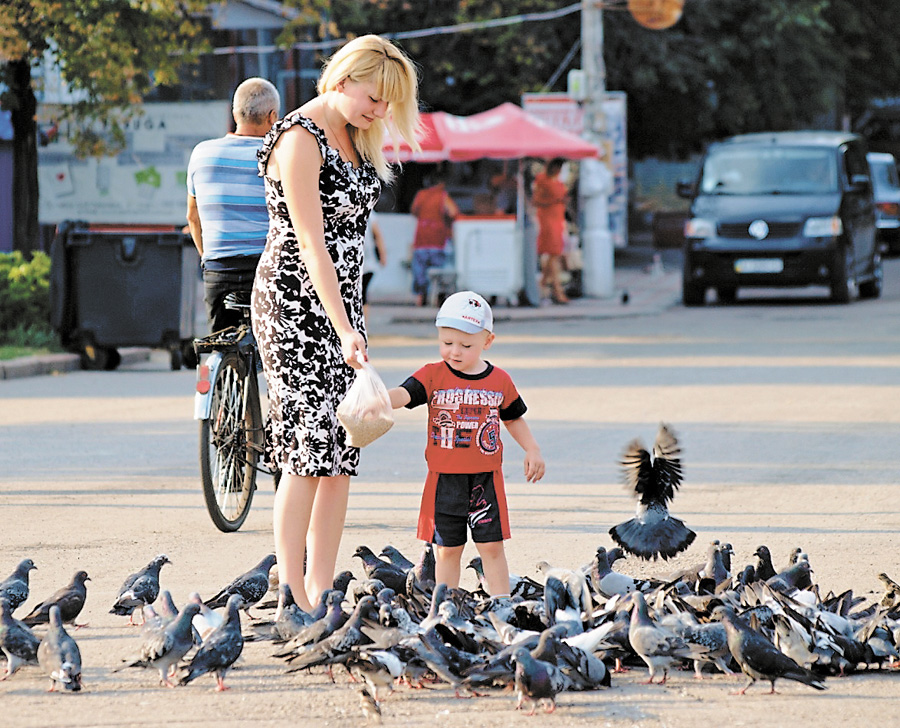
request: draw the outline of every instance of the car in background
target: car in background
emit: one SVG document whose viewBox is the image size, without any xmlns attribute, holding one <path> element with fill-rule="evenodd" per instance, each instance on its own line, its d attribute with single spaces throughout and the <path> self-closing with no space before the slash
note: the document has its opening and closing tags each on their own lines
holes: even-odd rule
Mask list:
<svg viewBox="0 0 900 728">
<path fill-rule="evenodd" d="M 841 132 L 796 132 L 741 134 L 710 145 L 704 157 L 697 182 L 679 182 L 678 193 L 691 200 L 689 217 L 685 224 L 683 303 L 688 306 L 703 305 L 708 289 L 714 288 L 720 302 L 733 302 L 740 287 L 799 287 L 813 285 L 828 285 L 834 302 L 847 303 L 856 294 L 863 298 L 878 298 L 882 288 L 882 260 L 875 238 L 875 207 L 864 141 L 857 135 Z"/>
<path fill-rule="evenodd" d="M 868 152 L 867 157 L 870 167 L 875 203 L 877 239 L 884 251 L 894 255 L 900 252 L 900 174 L 898 174 L 897 159 L 890 153 Z"/>
</svg>

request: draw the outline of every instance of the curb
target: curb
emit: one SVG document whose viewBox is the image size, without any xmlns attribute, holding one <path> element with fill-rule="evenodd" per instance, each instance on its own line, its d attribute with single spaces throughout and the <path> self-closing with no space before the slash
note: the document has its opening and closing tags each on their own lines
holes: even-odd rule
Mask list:
<svg viewBox="0 0 900 728">
<path fill-rule="evenodd" d="M 0 380 L 5 380 L 48 375 L 52 375 L 81 370 L 80 355 L 70 353 L 59 353 L 25 357 L 0 362 Z M 119 349 L 122 364 L 130 364 L 148 360 L 151 352 L 150 348 L 136 347 Z"/>
</svg>

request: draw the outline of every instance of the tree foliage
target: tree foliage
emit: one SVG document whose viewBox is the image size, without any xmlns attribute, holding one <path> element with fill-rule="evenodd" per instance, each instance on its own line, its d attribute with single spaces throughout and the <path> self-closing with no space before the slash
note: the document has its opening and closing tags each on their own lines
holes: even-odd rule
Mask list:
<svg viewBox="0 0 900 728">
<path fill-rule="evenodd" d="M 91 122 L 103 122 L 113 143 L 122 141 L 121 123 L 140 111 L 140 104 L 145 94 L 155 85 L 177 83 L 177 71 L 183 62 L 194 57 L 201 48 L 193 42 L 203 28 L 192 14 L 203 10 L 207 3 L 200 0 L 7 0 L 0 7 L 0 61 L 3 65 L 1 79 L 8 88 L 2 99 L 3 106 L 15 112 L 28 102 L 25 97 L 34 89 L 22 87 L 21 66 L 48 60 L 59 69 L 70 90 L 76 93 L 77 101 L 65 110 L 69 117 L 79 122 L 74 142 L 81 153 L 88 155 L 105 152 L 105 136 L 97 133 Z"/>
<path fill-rule="evenodd" d="M 607 88 L 626 91 L 629 101 L 629 143 L 633 155 L 660 154 L 679 155 L 700 148 L 706 140 L 734 133 L 840 124 L 843 113 L 855 118 L 873 98 L 900 94 L 900 47 L 891 36 L 900 23 L 900 4 L 895 0 L 693 0 L 687 0 L 681 20 L 669 30 L 655 31 L 643 28 L 626 12 L 624 0 L 608 0 L 604 18 Z M 522 92 L 565 89 L 565 73 L 552 89 L 543 88 L 580 34 L 580 15 L 576 13 L 558 19 L 402 41 L 402 45 L 422 68 L 421 93 L 425 108 L 467 115 L 507 101 L 519 102 Z M 288 0 L 303 11 L 293 37 L 350 37 L 368 32 L 387 33 L 496 18 L 568 7 L 572 0 Z M 581 65 L 577 53 L 569 67 Z"/>
</svg>

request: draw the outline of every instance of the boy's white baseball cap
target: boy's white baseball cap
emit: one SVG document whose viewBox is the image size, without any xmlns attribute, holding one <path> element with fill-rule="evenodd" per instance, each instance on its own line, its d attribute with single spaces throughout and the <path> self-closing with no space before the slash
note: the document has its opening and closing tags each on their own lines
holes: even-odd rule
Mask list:
<svg viewBox="0 0 900 728">
<path fill-rule="evenodd" d="M 462 291 L 450 295 L 441 306 L 436 318 L 436 326 L 451 328 L 472 334 L 484 331 L 492 332 L 493 324 L 493 319 L 491 307 L 483 297 L 472 291 Z"/>
</svg>

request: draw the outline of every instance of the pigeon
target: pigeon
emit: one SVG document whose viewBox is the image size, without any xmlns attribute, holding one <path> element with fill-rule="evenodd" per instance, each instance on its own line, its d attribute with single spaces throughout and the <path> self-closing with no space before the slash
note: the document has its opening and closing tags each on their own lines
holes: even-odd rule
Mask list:
<svg viewBox="0 0 900 728">
<path fill-rule="evenodd" d="M 224 617 L 219 613 L 214 611 L 205 605 L 198 592 L 193 592 L 189 597 L 189 602 L 195 603 L 199 606 L 199 610 L 192 619 L 192 626 L 196 631 L 201 643 L 218 627 L 223 623 Z"/>
<path fill-rule="evenodd" d="M 289 585 L 285 583 L 279 585 L 279 598 L 281 605 L 281 611 L 272 627 L 272 632 L 275 638 L 283 641 L 287 641 L 294 637 L 299 631 L 313 622 L 312 616 L 304 611 L 295 601 Z"/>
<path fill-rule="evenodd" d="M 757 558 L 757 562 L 755 572 L 757 579 L 765 581 L 777 575 L 772 562 L 771 553 L 767 546 L 761 544 L 754 553 Z"/>
<path fill-rule="evenodd" d="M 238 595 L 241 599 L 241 608 L 251 620 L 256 618 L 248 610 L 262 600 L 269 588 L 269 572 L 276 561 L 276 554 L 269 554 L 252 569 L 234 579 L 231 583 L 205 602 L 206 606 L 213 609 L 225 606 L 232 595 Z"/>
<path fill-rule="evenodd" d="M 335 590 L 328 590 L 325 597 L 326 611 L 324 615 L 299 631 L 286 645 L 286 649 L 274 655 L 278 657 L 285 657 L 290 659 L 306 646 L 314 644 L 331 635 L 346 622 L 347 616 L 342 610 L 343 594 Z"/>
<path fill-rule="evenodd" d="M 429 542 L 424 542 L 422 551 L 419 560 L 407 573 L 406 595 L 411 597 L 416 587 L 429 591 L 434 588 L 435 580 L 435 559 L 433 545 Z"/>
<path fill-rule="evenodd" d="M 645 591 L 651 584 L 646 580 L 639 580 L 612 570 L 607 551 L 604 546 L 599 546 L 596 555 L 590 566 L 590 582 L 596 592 L 606 600 L 616 594 L 625 595 L 638 590 Z"/>
<path fill-rule="evenodd" d="M 365 682 L 368 689 L 374 699 L 378 700 L 379 692 L 386 689 L 390 695 L 393 690 L 393 682 L 402 675 L 404 667 L 403 661 L 393 652 L 389 650 L 378 650 L 371 647 L 360 647 L 352 649 L 352 654 L 345 664 L 356 679 Z"/>
<path fill-rule="evenodd" d="M 152 604 L 156 599 L 160 590 L 159 578 L 160 570 L 163 565 L 171 562 L 165 554 L 161 554 L 156 557 L 145 567 L 127 578 L 120 589 L 117 599 L 109 613 L 124 616 L 129 616 L 129 624 L 134 624 L 133 618 L 134 612 L 147 604 Z"/>
<path fill-rule="evenodd" d="M 369 638 L 361 631 L 362 619 L 373 607 L 376 599 L 370 595 L 365 595 L 355 606 L 354 611 L 343 625 L 327 637 L 295 653 L 290 659 L 292 667 L 288 672 L 293 672 L 319 665 L 331 665 L 345 662 L 351 657 L 353 648 L 370 642 Z"/>
<path fill-rule="evenodd" d="M 346 594 L 348 590 L 350 582 L 355 580 L 356 578 L 351 570 L 344 570 L 335 576 L 332 584 L 332 588 L 340 591 Z"/>
<path fill-rule="evenodd" d="M 0 583 L 0 598 L 6 598 L 11 613 L 14 612 L 18 607 L 28 599 L 29 593 L 29 575 L 30 571 L 37 568 L 31 558 L 27 558 L 22 560 L 12 574 Z"/>
<path fill-rule="evenodd" d="M 543 702 L 545 712 L 549 713 L 554 711 L 556 707 L 556 695 L 569 686 L 569 681 L 558 667 L 534 658 L 526 647 L 519 647 L 514 651 L 512 659 L 515 664 L 515 672 L 514 683 L 517 699 L 516 710 L 521 709 L 526 702 L 531 704 L 529 715 L 533 715 L 538 704 Z"/>
<path fill-rule="evenodd" d="M 750 680 L 738 694 L 744 695 L 750 686 L 758 680 L 768 680 L 771 684 L 771 693 L 775 693 L 775 681 L 779 678 L 791 679 L 805 684 L 818 690 L 826 689 L 822 679 L 784 654 L 764 635 L 750 628 L 749 624 L 729 606 L 719 605 L 713 611 L 713 618 L 719 620 L 725 625 L 730 652 Z"/>
<path fill-rule="evenodd" d="M 80 570 L 74 574 L 71 582 L 57 591 L 51 596 L 35 606 L 32 610 L 22 621 L 29 626 L 49 623 L 49 615 L 50 607 L 54 605 L 59 607 L 63 624 L 71 624 L 78 628 L 85 626 L 76 624 L 75 620 L 83 609 L 86 598 L 86 581 L 90 580 L 86 571 Z"/>
<path fill-rule="evenodd" d="M 661 424 L 653 449 L 653 458 L 638 440 L 634 440 L 627 448 L 621 461 L 625 483 L 639 498 L 635 518 L 612 527 L 609 532 L 613 539 L 626 551 L 646 560 L 655 559 L 661 556 L 665 560 L 683 551 L 694 541 L 696 534 L 681 521 L 668 513 L 667 502 L 672 500 L 676 489 L 680 486 L 682 479 L 680 456 L 681 450 L 675 435 L 667 425 Z"/>
<path fill-rule="evenodd" d="M 145 638 L 138 657 L 129 660 L 112 671 L 116 672 L 131 667 L 153 667 L 159 671 L 161 684 L 167 687 L 176 687 L 169 679 L 177 664 L 193 646 L 193 619 L 200 613 L 201 605 L 191 600 L 181 611 L 177 617 L 163 628 L 150 633 Z"/>
<path fill-rule="evenodd" d="M 511 597 L 521 597 L 524 599 L 542 598 L 544 589 L 543 585 L 527 576 L 521 577 L 510 573 L 509 578 L 509 587 L 508 592 Z M 472 569 L 475 573 L 482 593 L 488 595 L 489 591 L 483 567 L 483 562 L 481 557 L 474 557 L 465 568 Z"/>
<path fill-rule="evenodd" d="M 381 724 L 382 720 L 382 714 L 379 702 L 371 692 L 365 687 L 361 687 L 358 691 L 361 709 L 367 724 Z"/>
<path fill-rule="evenodd" d="M 545 585 L 545 590 L 550 577 L 556 577 L 565 586 L 566 594 L 566 600 L 574 612 L 578 614 L 576 621 L 581 622 L 582 620 L 591 623 L 593 603 L 586 577 L 580 570 L 561 569 L 552 567 L 545 561 L 539 561 L 536 566 L 547 578 Z M 548 609 L 547 616 L 552 620 L 556 616 Z M 545 605 L 547 600 L 547 595 L 545 591 Z"/>
<path fill-rule="evenodd" d="M 809 562 L 805 560 L 801 560 L 795 564 L 766 581 L 767 585 L 775 589 L 784 593 L 789 593 L 798 589 L 809 589 L 812 585 L 811 575 L 812 571 Z"/>
<path fill-rule="evenodd" d="M 228 670 L 241 654 L 244 642 L 241 632 L 240 617 L 241 597 L 233 593 L 228 599 L 226 606 L 226 617 L 224 622 L 210 634 L 195 654 L 185 672 L 179 680 L 179 685 L 186 685 L 197 678 L 209 672 L 215 673 L 217 682 L 216 691 L 220 692 L 228 689 L 223 682 Z"/>
<path fill-rule="evenodd" d="M 628 636 L 631 647 L 648 666 L 650 674 L 647 684 L 652 683 L 658 672 L 663 671 L 659 685 L 666 682 L 668 669 L 681 659 L 694 659 L 708 651 L 707 648 L 691 645 L 672 631 L 650 620 L 647 604 L 642 592 L 637 591 L 632 594 L 633 604 Z"/>
<path fill-rule="evenodd" d="M 37 649 L 37 656 L 40 666 L 50 678 L 51 684 L 49 691 L 54 692 L 58 683 L 68 690 L 76 693 L 82 689 L 81 676 L 82 669 L 80 651 L 76 642 L 66 631 L 63 625 L 60 608 L 54 604 L 49 610 L 49 629 Z"/>
<path fill-rule="evenodd" d="M 380 555 L 386 558 L 395 566 L 406 572 L 415 567 L 415 564 L 405 557 L 398 549 L 391 545 L 386 545 L 382 550 Z"/>
<path fill-rule="evenodd" d="M 384 585 L 395 590 L 399 594 L 406 594 L 407 572 L 391 563 L 378 558 L 367 546 L 360 545 L 352 555 L 361 559 L 368 578 L 381 580 Z"/>
<path fill-rule="evenodd" d="M 7 598 L 0 596 L 0 649 L 5 654 L 7 661 L 7 669 L 5 674 L 0 680 L 5 680 L 15 673 L 24 664 L 37 664 L 37 651 L 40 641 L 28 626 L 13 616 Z"/>
</svg>

